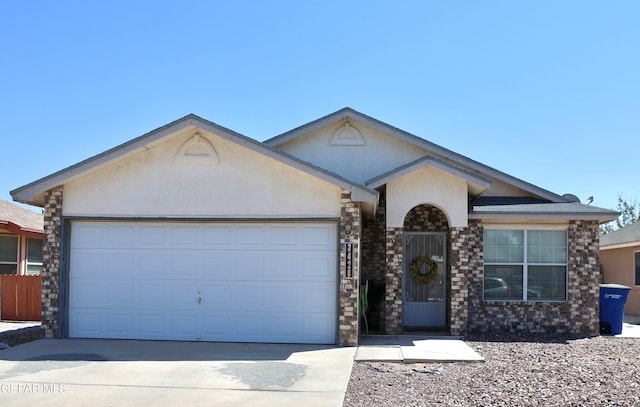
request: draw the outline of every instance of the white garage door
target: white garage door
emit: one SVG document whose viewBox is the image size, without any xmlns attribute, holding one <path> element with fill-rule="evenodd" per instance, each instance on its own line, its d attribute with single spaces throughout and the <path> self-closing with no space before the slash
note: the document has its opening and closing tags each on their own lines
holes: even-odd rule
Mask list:
<svg viewBox="0 0 640 407">
<path fill-rule="evenodd" d="M 337 242 L 335 223 L 216 223 L 96 222 L 74 221 L 71 228 L 69 308 L 69 336 L 87 338 L 153 339 L 293 343 L 335 343 L 337 319 Z"/>
</svg>

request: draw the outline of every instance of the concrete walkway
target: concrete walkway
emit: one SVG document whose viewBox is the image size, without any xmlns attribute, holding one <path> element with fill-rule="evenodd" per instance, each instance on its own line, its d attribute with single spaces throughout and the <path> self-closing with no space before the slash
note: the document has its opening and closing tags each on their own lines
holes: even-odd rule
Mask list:
<svg viewBox="0 0 640 407">
<path fill-rule="evenodd" d="M 369 335 L 360 338 L 360 345 L 356 353 L 355 361 L 401 362 L 406 363 L 431 362 L 483 362 L 484 358 L 476 352 L 459 337 L 433 336 L 407 335 L 390 336 L 380 335 Z M 625 315 L 621 334 L 614 336 L 622 338 L 640 338 L 640 316 Z"/>
<path fill-rule="evenodd" d="M 483 362 L 484 358 L 477 353 L 459 337 L 402 335 L 394 336 L 381 335 L 361 337 L 359 346 L 355 357 L 355 361 L 376 361 L 409 363 L 430 362 Z"/>
<path fill-rule="evenodd" d="M 623 320 L 622 333 L 618 335 L 615 335 L 615 337 L 628 338 L 640 338 L 640 316 L 625 315 Z"/>
<path fill-rule="evenodd" d="M 42 339 L 0 351 L 0 406 L 7 406 L 142 406 L 193 406 L 210 405 L 233 406 L 302 406 L 309 407 L 342 406 L 350 375 L 356 349 L 331 346 L 154 341 L 63 339 Z"/>
<path fill-rule="evenodd" d="M 8 331 L 11 331 L 40 325 L 42 323 L 35 321 L 0 321 L 0 333 Z"/>
</svg>

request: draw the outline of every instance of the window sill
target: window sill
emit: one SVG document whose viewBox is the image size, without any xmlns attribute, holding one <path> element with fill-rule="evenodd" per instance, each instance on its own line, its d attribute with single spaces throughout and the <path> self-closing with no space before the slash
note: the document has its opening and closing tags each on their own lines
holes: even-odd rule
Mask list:
<svg viewBox="0 0 640 407">
<path fill-rule="evenodd" d="M 525 301 L 521 300 L 510 300 L 488 299 L 483 299 L 483 303 L 494 304 L 522 304 L 524 305 L 529 304 L 552 303 L 556 304 L 559 303 L 566 303 L 568 300 L 529 300 Z"/>
</svg>

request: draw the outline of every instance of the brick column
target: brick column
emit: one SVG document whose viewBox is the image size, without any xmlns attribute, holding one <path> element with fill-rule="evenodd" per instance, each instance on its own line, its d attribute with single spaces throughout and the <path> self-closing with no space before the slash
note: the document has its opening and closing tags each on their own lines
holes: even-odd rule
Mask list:
<svg viewBox="0 0 640 407">
<path fill-rule="evenodd" d="M 59 305 L 58 302 L 59 288 L 60 254 L 61 246 L 62 210 L 63 188 L 60 186 L 45 192 L 44 219 L 43 260 L 42 279 L 42 328 L 46 338 L 60 337 L 58 330 Z"/>
<path fill-rule="evenodd" d="M 403 264 L 403 242 L 404 234 L 402 228 L 386 228 L 386 257 L 387 261 L 386 284 L 385 309 L 385 333 L 387 335 L 400 333 L 402 329 L 402 309 L 403 305 L 402 290 Z"/>
<path fill-rule="evenodd" d="M 477 221 L 470 221 L 469 227 L 450 227 L 450 240 L 449 255 L 451 283 L 450 294 L 450 334 L 455 335 L 467 335 L 469 328 L 469 294 L 471 277 L 481 278 L 483 263 L 483 238 L 481 224 Z"/>
<path fill-rule="evenodd" d="M 599 284 L 601 280 L 601 272 L 599 254 L 599 230 L 597 221 L 570 221 L 568 231 L 568 280 L 567 295 L 570 322 L 567 330 L 572 333 L 587 335 L 599 335 Z"/>
<path fill-rule="evenodd" d="M 344 346 L 357 346 L 358 342 L 359 317 L 358 308 L 358 298 L 360 278 L 360 256 L 361 212 L 359 204 L 353 202 L 349 191 L 343 190 L 341 197 L 340 249 L 340 260 L 339 323 L 338 344 Z M 347 277 L 346 252 L 346 242 L 353 242 L 351 276 Z"/>
</svg>

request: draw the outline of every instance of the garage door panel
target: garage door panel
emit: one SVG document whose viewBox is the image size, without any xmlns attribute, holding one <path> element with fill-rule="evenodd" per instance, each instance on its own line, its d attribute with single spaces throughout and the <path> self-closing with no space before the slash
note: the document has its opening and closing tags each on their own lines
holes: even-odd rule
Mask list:
<svg viewBox="0 0 640 407">
<path fill-rule="evenodd" d="M 231 264 L 232 258 L 225 252 L 221 253 L 217 251 L 204 251 L 198 255 L 197 259 L 198 277 L 199 280 L 204 282 L 209 281 L 217 281 L 234 278 L 231 272 Z M 191 256 L 196 256 L 192 252 Z"/>
<path fill-rule="evenodd" d="M 263 287 L 255 285 L 244 284 L 241 282 L 242 287 L 235 285 L 227 287 L 232 294 L 230 300 L 227 304 L 222 304 L 226 311 L 247 312 L 259 309 L 263 306 L 264 302 Z"/>
<path fill-rule="evenodd" d="M 334 332 L 334 327 L 328 321 L 325 315 L 319 314 L 311 315 L 303 320 L 300 320 L 299 328 L 300 330 L 299 334 L 304 337 L 313 338 L 320 338 L 325 337 L 333 332 Z"/>
<path fill-rule="evenodd" d="M 281 246 L 288 247 L 297 246 L 300 241 L 300 227 L 293 225 L 281 225 L 270 227 L 268 231 L 269 234 L 268 241 L 269 244 L 275 246 Z"/>
<path fill-rule="evenodd" d="M 101 310 L 93 310 L 89 308 L 86 308 L 71 315 L 70 322 L 70 330 L 77 332 L 79 336 L 86 337 L 100 337 L 103 331 L 102 326 L 102 321 L 103 315 Z"/>
<path fill-rule="evenodd" d="M 233 227 L 229 225 L 213 224 L 208 225 L 204 225 L 199 229 L 198 240 L 203 248 L 214 249 L 221 249 L 228 248 L 233 246 L 233 241 L 231 237 L 233 233 Z"/>
<path fill-rule="evenodd" d="M 306 309 L 314 313 L 326 313 L 331 312 L 335 309 L 327 302 L 327 298 L 330 298 L 335 290 L 335 286 L 330 283 L 326 283 L 322 284 L 308 284 L 299 288 L 298 291 L 299 301 L 304 303 Z"/>
<path fill-rule="evenodd" d="M 131 307 L 136 309 L 147 310 L 153 309 L 164 310 L 192 310 L 197 308 L 197 292 L 192 285 L 185 285 L 183 281 L 174 281 L 168 280 L 151 283 L 142 280 L 132 282 L 137 288 L 136 292 L 137 294 L 136 298 L 132 299 Z"/>
<path fill-rule="evenodd" d="M 73 306 L 82 309 L 89 307 L 95 306 L 95 304 L 101 304 L 103 296 L 102 291 L 103 285 L 93 280 L 83 280 L 73 279 L 70 285 L 70 294 L 69 299 L 70 303 L 70 307 Z"/>
<path fill-rule="evenodd" d="M 291 253 L 281 253 L 277 252 L 265 257 L 264 261 L 265 267 L 269 272 L 267 278 L 271 280 L 284 280 L 288 281 L 297 277 L 299 273 L 299 264 L 298 260 L 295 256 L 291 256 Z"/>
<path fill-rule="evenodd" d="M 252 281 L 265 279 L 264 272 L 264 259 L 262 256 L 258 256 L 254 254 L 249 254 L 242 256 L 238 256 L 231 261 L 232 266 L 230 275 L 224 276 L 227 279 L 235 281 L 239 280 Z"/>
<path fill-rule="evenodd" d="M 335 245 L 335 240 L 334 231 L 320 226 L 305 225 L 301 229 L 301 235 L 299 241 L 301 245 L 308 249 L 317 248 L 321 250 L 332 245 Z"/>
<path fill-rule="evenodd" d="M 235 247 L 240 247 L 248 249 L 259 249 L 267 244 L 266 234 L 267 232 L 266 228 L 258 224 L 253 225 L 240 225 L 235 228 L 234 229 L 231 236 Z"/>
<path fill-rule="evenodd" d="M 115 250 L 108 250 L 101 256 L 101 262 L 98 266 L 102 268 L 101 273 L 101 278 L 114 279 L 120 278 L 126 281 L 126 279 L 131 277 L 133 273 L 135 273 L 137 269 L 136 264 L 132 263 L 128 255 Z"/>
<path fill-rule="evenodd" d="M 142 228 L 135 226 L 135 234 L 134 241 L 128 243 L 132 243 L 132 247 L 139 248 L 143 248 L 147 247 L 151 248 L 168 247 L 170 242 L 168 239 L 169 229 L 167 226 L 159 224 L 155 225 L 153 224 L 149 224 Z M 175 228 L 170 231 L 173 236 Z"/>
<path fill-rule="evenodd" d="M 70 278 L 70 336 L 116 338 L 308 343 L 334 343 L 337 320 L 336 224 L 278 223 L 255 223 L 247 224 L 217 223 L 89 222 L 73 221 L 72 228 Z"/>
<path fill-rule="evenodd" d="M 104 262 L 102 253 L 97 251 L 81 250 L 73 251 L 71 258 L 71 263 L 77 265 L 76 270 L 82 270 L 82 276 L 98 278 L 102 277 L 103 264 Z"/>
<path fill-rule="evenodd" d="M 326 270 L 332 266 L 332 259 L 330 259 L 325 256 L 309 256 L 301 259 L 302 266 L 300 273 L 300 279 L 306 281 L 336 281 L 333 279 L 328 279 Z M 334 263 L 332 267 L 336 267 Z"/>
<path fill-rule="evenodd" d="M 200 329 L 202 340 L 217 341 L 233 341 L 232 337 L 234 336 L 230 328 L 230 319 L 227 315 L 220 313 L 206 313 L 200 320 Z"/>
<path fill-rule="evenodd" d="M 134 225 L 127 225 L 111 223 L 106 223 L 101 225 L 103 230 L 103 240 L 99 246 L 95 246 L 93 247 L 116 248 L 133 249 L 141 246 L 143 244 L 139 241 L 137 229 Z"/>
<path fill-rule="evenodd" d="M 133 278 L 138 279 L 152 279 L 156 280 L 175 279 L 175 268 L 174 264 L 179 264 L 190 259 L 185 256 L 178 254 L 167 259 L 160 250 L 136 250 L 136 253 L 129 253 L 125 256 L 131 267 L 131 272 L 126 276 L 122 276 L 123 279 Z"/>
<path fill-rule="evenodd" d="M 105 313 L 104 316 L 105 331 L 113 332 L 117 335 L 134 331 L 134 316 L 129 313 L 124 312 L 122 313 Z"/>
<path fill-rule="evenodd" d="M 165 321 L 166 317 L 164 314 L 158 313 L 138 313 L 136 320 L 137 326 L 140 334 L 149 337 L 161 337 L 166 331 L 165 327 L 166 325 Z"/>
<path fill-rule="evenodd" d="M 137 299 L 135 286 L 128 284 L 120 284 L 106 284 L 101 286 L 101 299 L 100 304 L 103 308 L 118 309 L 122 308 L 128 310 L 131 299 Z"/>
<path fill-rule="evenodd" d="M 220 284 L 213 285 L 212 283 L 208 283 L 208 285 L 201 285 L 200 291 L 202 300 L 199 305 L 202 308 L 206 311 L 219 310 L 223 310 L 230 307 L 234 297 L 234 293 L 228 285 Z"/>
<path fill-rule="evenodd" d="M 104 228 L 96 227 L 91 228 L 73 228 L 71 233 L 74 244 L 74 249 L 79 249 L 102 248 L 105 246 L 104 241 Z"/>
</svg>

